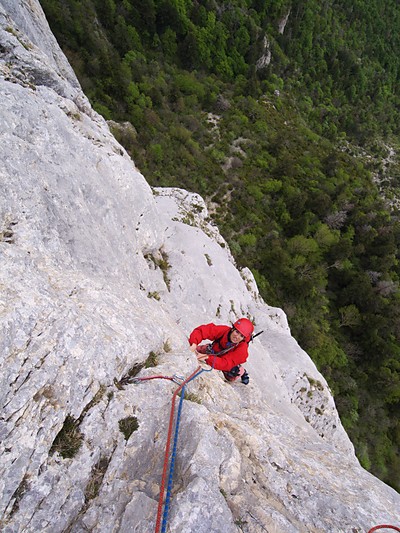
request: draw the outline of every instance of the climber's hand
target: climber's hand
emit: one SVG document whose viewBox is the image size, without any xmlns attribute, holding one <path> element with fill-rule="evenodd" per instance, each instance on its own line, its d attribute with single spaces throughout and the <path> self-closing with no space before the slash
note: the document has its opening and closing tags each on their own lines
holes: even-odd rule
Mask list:
<svg viewBox="0 0 400 533">
<path fill-rule="evenodd" d="M 190 347 L 190 349 L 193 353 L 197 354 L 197 344 L 192 344 Z"/>
<path fill-rule="evenodd" d="M 196 352 L 197 357 L 198 361 L 202 361 L 204 362 L 209 356 L 209 354 L 201 354 Z"/>
</svg>

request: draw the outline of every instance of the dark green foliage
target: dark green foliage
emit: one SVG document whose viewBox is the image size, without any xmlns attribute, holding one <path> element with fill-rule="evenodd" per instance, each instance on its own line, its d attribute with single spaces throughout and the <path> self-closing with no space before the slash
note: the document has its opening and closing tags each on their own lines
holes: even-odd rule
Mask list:
<svg viewBox="0 0 400 533">
<path fill-rule="evenodd" d="M 119 420 L 119 423 L 118 421 L 120 431 L 122 432 L 125 438 L 125 440 L 129 440 L 130 437 L 133 432 L 137 430 L 139 426 L 137 418 L 133 416 L 132 416 Z"/>
<path fill-rule="evenodd" d="M 388 165 L 388 141 L 399 151 L 399 135 L 400 9 L 396 1 L 295 0 L 289 3 L 284 0 L 237 0 L 226 3 L 185 0 L 64 0 L 41 0 L 52 28 L 95 109 L 109 119 L 130 122 L 134 127 L 112 128 L 151 185 L 178 186 L 200 193 L 216 205 L 214 218 L 229 243 L 239 265 L 251 266 L 264 300 L 285 310 L 293 333 L 328 379 L 344 424 L 364 466 L 399 490 L 400 411 L 400 265 L 400 219 L 397 207 L 381 197 L 394 198 L 400 183 L 400 166 L 395 156 Z M 254 64 L 266 50 L 263 36 L 267 35 L 273 61 L 259 71 Z M 160 268 L 167 273 L 169 261 L 164 256 Z"/>
<path fill-rule="evenodd" d="M 10 516 L 13 516 L 19 510 L 19 506 L 20 502 L 25 494 L 29 489 L 29 475 L 25 474 L 17 489 L 15 491 L 12 496 L 12 499 L 14 499 L 14 502 L 10 512 Z"/>
<path fill-rule="evenodd" d="M 79 450 L 83 441 L 83 435 L 79 428 L 79 421 L 75 420 L 71 415 L 67 415 L 62 428 L 55 438 L 50 450 L 50 454 L 57 452 L 64 458 L 73 458 Z"/>
<path fill-rule="evenodd" d="M 128 377 L 132 378 L 136 376 L 142 369 L 145 365 L 145 363 L 135 363 L 130 369 L 127 374 Z"/>
<path fill-rule="evenodd" d="M 106 472 L 111 458 L 104 457 L 100 457 L 99 461 L 96 464 L 92 469 L 91 476 L 85 490 L 85 505 L 87 506 L 91 500 L 97 497 L 99 492 Z"/>
<path fill-rule="evenodd" d="M 197 395 L 193 393 L 185 391 L 184 398 L 186 400 L 196 403 L 200 404 L 202 403 L 200 397 Z M 181 391 L 177 393 L 180 398 L 182 395 L 182 391 Z"/>
<path fill-rule="evenodd" d="M 159 362 L 158 357 L 159 354 L 153 351 L 151 351 L 145 362 L 144 366 L 145 368 L 149 368 L 157 366 Z"/>
</svg>

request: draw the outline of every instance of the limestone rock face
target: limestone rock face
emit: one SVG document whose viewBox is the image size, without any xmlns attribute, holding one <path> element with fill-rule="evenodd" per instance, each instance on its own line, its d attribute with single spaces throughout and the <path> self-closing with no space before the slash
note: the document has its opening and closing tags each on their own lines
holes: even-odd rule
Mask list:
<svg viewBox="0 0 400 533">
<path fill-rule="evenodd" d="M 399 515 L 400 495 L 361 468 L 339 420 L 329 388 L 310 359 L 291 336 L 284 312 L 264 304 L 250 270 L 238 270 L 223 238 L 210 222 L 203 198 L 179 189 L 152 189 L 111 134 L 105 121 L 92 110 L 72 71 L 53 38 L 37 0 L 0 0 L 0 453 L 0 524 L 3 532 L 150 532 L 155 526 L 171 399 L 177 383 L 160 379 L 120 387 L 117 381 L 129 372 L 141 376 L 189 376 L 198 365 L 186 342 L 191 329 L 203 322 L 228 323 L 243 315 L 253 318 L 261 335 L 250 345 L 249 386 L 226 383 L 217 371 L 205 372 L 189 385 L 183 405 L 168 525 L 170 532 L 364 532 L 377 523 L 394 523 Z"/>
</svg>

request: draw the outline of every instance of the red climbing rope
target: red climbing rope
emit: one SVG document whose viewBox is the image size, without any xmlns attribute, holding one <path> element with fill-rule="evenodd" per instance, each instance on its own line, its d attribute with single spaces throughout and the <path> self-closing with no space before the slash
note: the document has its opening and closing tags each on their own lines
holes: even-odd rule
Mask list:
<svg viewBox="0 0 400 533">
<path fill-rule="evenodd" d="M 123 386 L 132 383 L 137 384 L 141 382 L 156 379 L 164 379 L 172 381 L 178 384 L 177 388 L 174 392 L 172 397 L 168 431 L 165 451 L 162 477 L 160 487 L 155 533 L 160 533 L 160 528 L 162 528 L 161 533 L 165 533 L 167 525 L 168 512 L 170 492 L 170 483 L 172 479 L 174 462 L 175 450 L 177 440 L 181 407 L 183 403 L 180 403 L 177 418 L 177 423 L 175 431 L 174 450 L 172 454 L 170 470 L 170 479 L 168 486 L 164 512 L 163 523 L 161 524 L 164 502 L 165 488 L 170 455 L 171 442 L 174 424 L 175 406 L 176 396 L 182 391 L 181 401 L 184 396 L 184 386 L 204 372 L 211 372 L 214 368 L 215 358 L 220 354 L 214 354 L 214 360 L 211 368 L 206 370 L 200 364 L 196 369 L 189 377 L 185 378 L 176 374 L 173 377 L 162 375 L 139 377 L 127 376 L 123 378 L 118 382 L 118 386 L 123 388 Z"/>
<path fill-rule="evenodd" d="M 169 421 L 169 425 L 166 445 L 164 458 L 164 462 L 159 498 L 155 533 L 159 533 L 160 531 L 165 489 L 165 485 L 167 474 L 169 459 L 170 450 L 170 446 L 174 422 L 175 404 L 176 396 L 182 389 L 202 368 L 200 365 L 195 371 L 178 386 L 174 393 L 172 397 L 172 401 Z"/>
<path fill-rule="evenodd" d="M 176 398 L 178 394 L 185 386 L 189 382 L 198 374 L 204 371 L 200 365 L 190 376 L 185 379 L 181 376 L 175 375 L 171 377 L 162 375 L 142 377 L 129 377 L 122 380 L 123 384 L 133 383 L 137 383 L 154 379 L 166 379 L 174 382 L 179 385 L 174 392 L 172 397 L 168 431 L 165 451 L 162 477 L 160 487 L 155 533 L 160 533 L 161 524 L 166 480 L 169 461 L 171 441 L 174 423 L 175 405 Z M 390 529 L 400 533 L 400 527 L 384 524 L 372 527 L 367 533 L 372 533 L 380 529 Z"/>
<path fill-rule="evenodd" d="M 380 529 L 390 529 L 400 532 L 400 527 L 395 526 L 391 525 L 379 525 L 375 526 L 367 532 L 370 533 L 372 533 Z"/>
</svg>

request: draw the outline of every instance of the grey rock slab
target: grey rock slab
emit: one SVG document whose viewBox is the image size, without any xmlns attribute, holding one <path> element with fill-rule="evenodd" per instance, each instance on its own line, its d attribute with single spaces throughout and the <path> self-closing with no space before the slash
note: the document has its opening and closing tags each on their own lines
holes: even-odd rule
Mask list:
<svg viewBox="0 0 400 533">
<path fill-rule="evenodd" d="M 169 532 L 330 532 L 361 533 L 378 523 L 395 523 L 399 515 L 400 495 L 360 467 L 339 418 L 330 389 L 310 358 L 292 338 L 284 311 L 265 304 L 249 269 L 239 270 L 224 239 L 209 218 L 206 202 L 198 195 L 176 188 L 152 189 L 122 147 L 114 139 L 105 120 L 94 112 L 50 31 L 38 0 L 0 0 L 0 146 L 0 529 L 5 532 L 149 532 L 155 527 L 172 396 L 178 385 L 172 381 L 157 379 L 122 388 L 115 383 L 130 372 L 142 377 L 191 375 L 198 363 L 188 348 L 187 336 L 197 324 L 212 322 L 227 324 L 240 316 L 249 316 L 263 333 L 249 346 L 249 386 L 226 383 L 218 371 L 205 372 L 189 384 L 183 405 L 169 515 Z M 79 444 L 70 458 L 61 453 L 74 437 Z M 123 433 L 121 424 L 131 422 L 132 434 Z"/>
</svg>

